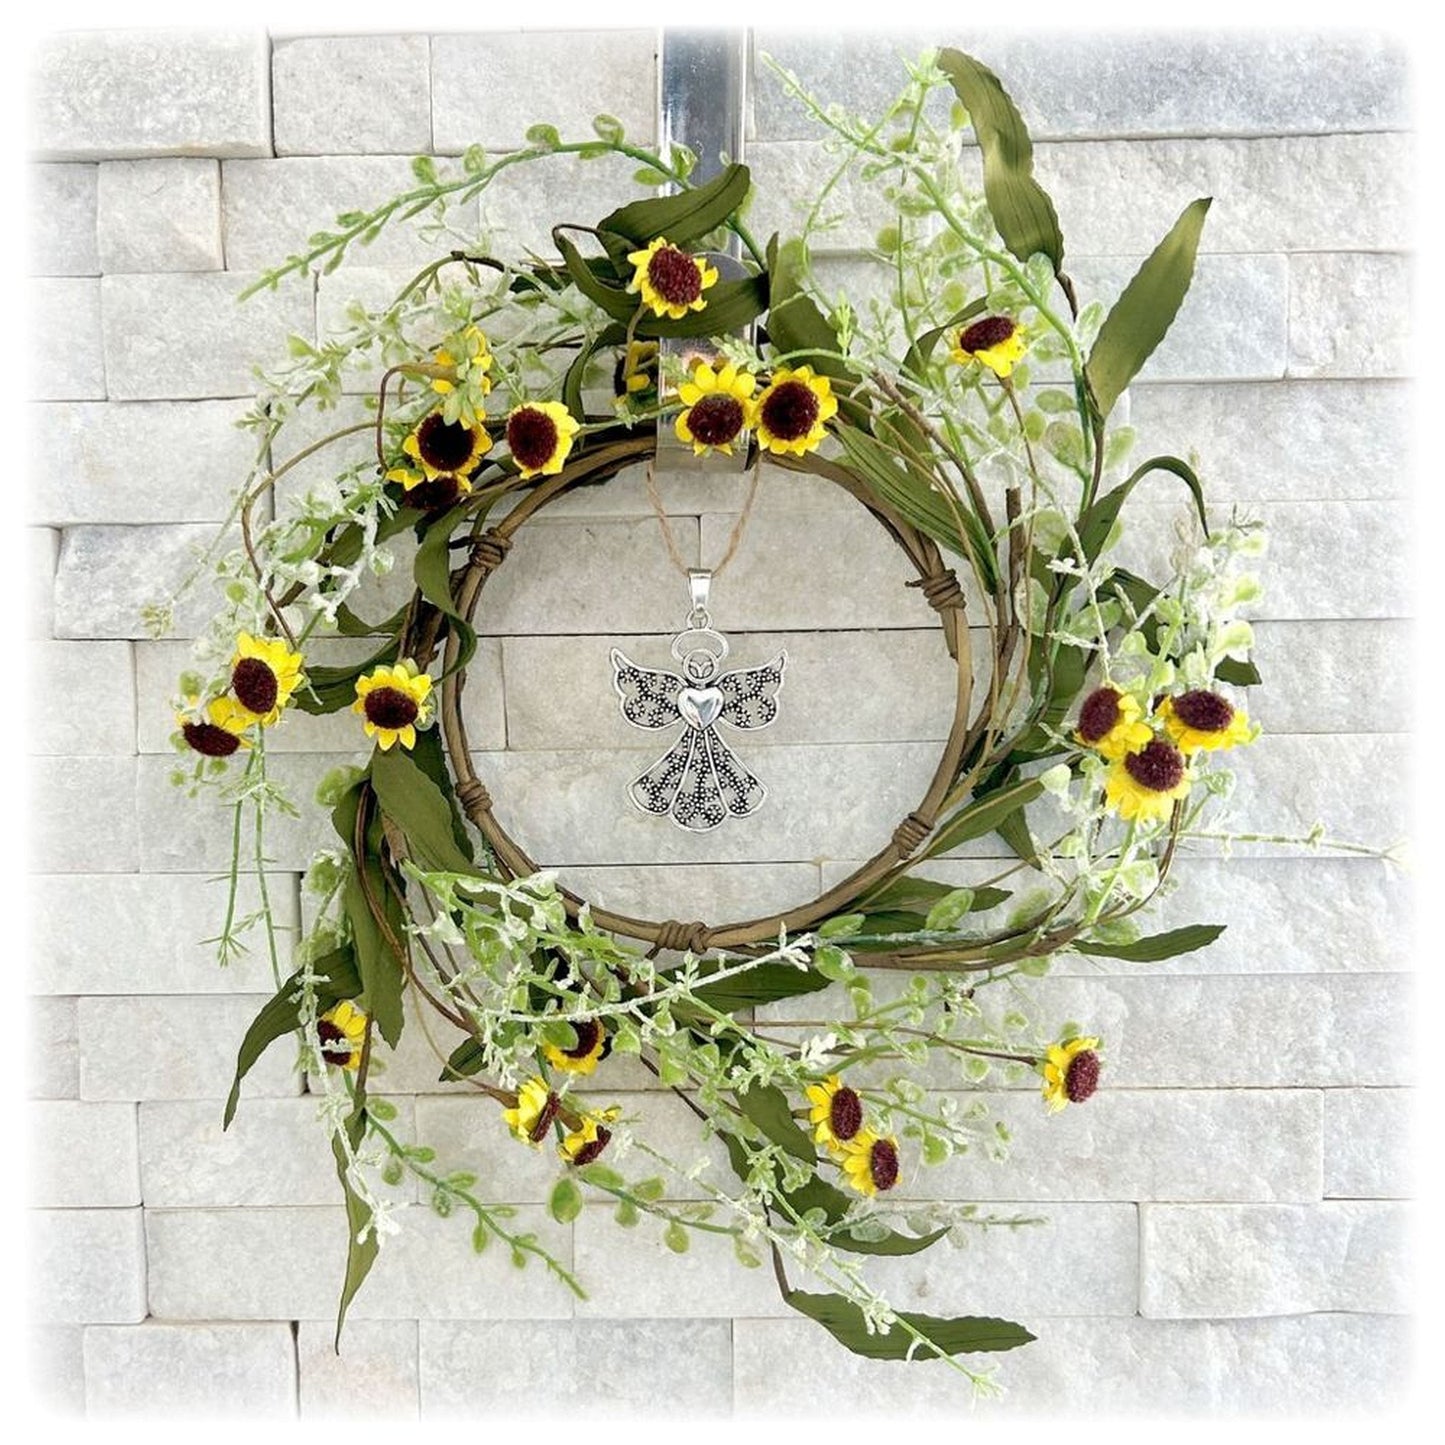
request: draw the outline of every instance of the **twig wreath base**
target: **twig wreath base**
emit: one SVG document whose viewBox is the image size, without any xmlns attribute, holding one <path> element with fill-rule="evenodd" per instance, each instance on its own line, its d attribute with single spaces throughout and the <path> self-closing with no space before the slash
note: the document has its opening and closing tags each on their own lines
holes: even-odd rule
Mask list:
<svg viewBox="0 0 1445 1445">
<path fill-rule="evenodd" d="M 810 902 L 778 914 L 712 926 L 699 921 L 648 921 L 593 906 L 567 888 L 558 889 L 572 917 L 588 906 L 596 926 L 671 951 L 687 950 L 699 956 L 714 948 L 729 949 L 776 943 L 780 930 L 788 934 L 803 932 L 853 905 L 908 862 L 932 831 L 968 740 L 972 669 L 968 630 L 963 621 L 963 596 L 955 573 L 945 565 L 937 544 L 873 496 L 861 480 L 839 464 L 807 456 L 782 463 L 830 480 L 852 495 L 882 524 L 918 572 L 917 585 L 940 616 L 947 647 L 958 668 L 955 711 L 933 779 L 919 804 L 894 828 L 886 845 L 851 875 Z M 487 579 L 502 566 L 522 525 L 579 484 L 596 485 L 628 465 L 653 458 L 656 443 L 645 435 L 562 471 L 525 495 L 506 517 L 477 537 L 454 591 L 460 615 L 471 625 Z M 456 666 L 460 644 L 454 632 L 447 640 L 439 714 L 460 805 L 513 878 L 524 878 L 544 868 L 522 850 L 498 818 L 495 795 L 475 774 L 461 705 L 468 672 Z"/>
</svg>

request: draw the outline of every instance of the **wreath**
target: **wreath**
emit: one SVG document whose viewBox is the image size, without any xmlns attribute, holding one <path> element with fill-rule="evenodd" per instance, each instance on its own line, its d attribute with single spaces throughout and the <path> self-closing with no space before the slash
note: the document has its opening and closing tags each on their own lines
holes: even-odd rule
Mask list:
<svg viewBox="0 0 1445 1445">
<path fill-rule="evenodd" d="M 1018 1010 L 1019 987 L 1066 953 L 1150 962 L 1208 945 L 1217 924 L 1143 935 L 1136 917 L 1167 892 L 1171 862 L 1230 790 L 1222 754 L 1256 734 L 1230 689 L 1257 682 L 1247 620 L 1262 532 L 1239 518 L 1211 531 L 1196 471 L 1177 455 L 1126 463 L 1133 438 L 1118 403 L 1184 301 L 1209 200 L 1193 200 L 1111 307 L 1078 303 L 1053 205 L 1033 176 L 1029 135 L 997 77 L 970 56 L 945 48 L 917 62 L 882 122 L 826 107 L 784 71 L 784 85 L 824 130 L 833 167 L 799 236 L 758 243 L 745 222 L 752 179 L 740 163 L 695 184 L 696 157 L 634 144 L 607 115 L 579 142 L 535 125 L 526 150 L 491 158 L 474 146 L 453 169 L 419 157 L 414 188 L 372 210 L 346 214 L 258 284 L 329 270 L 395 220 L 419 216 L 440 254 L 382 308 L 350 307 L 346 329 L 318 344 L 297 336 L 248 417 L 261 459 L 237 495 L 238 548 L 203 560 L 225 599 L 179 689 L 177 782 L 220 795 L 235 839 L 222 962 L 260 931 L 278 984 L 241 1043 L 225 1123 L 262 1051 L 294 1037 L 334 1153 L 351 1238 L 337 1328 L 398 1218 L 393 1186 L 412 1175 L 440 1213 L 469 1217 L 475 1249 L 497 1246 L 584 1291 L 548 1236 L 518 1222 L 505 1177 L 486 1180 L 403 1135 L 381 1087 L 412 1003 L 426 1035 L 440 1018 L 462 1037 L 438 1058 L 438 1076 L 496 1103 L 496 1128 L 556 1158 L 549 1213 L 563 1227 L 600 1200 L 624 1227 L 651 1220 L 676 1252 L 700 1232 L 728 1237 L 743 1268 L 770 1262 L 785 1300 L 860 1355 L 947 1361 L 981 1388 L 991 1377 L 973 1356 L 1034 1338 L 1007 1319 L 933 1317 L 895 1309 L 867 1278 L 869 1256 L 904 1255 L 1029 1221 L 929 1199 L 924 1170 L 964 1151 L 1002 1157 L 1008 1139 L 985 1086 L 1029 1083 L 1050 1112 L 1086 1103 L 1107 1073 L 1104 1042 L 1078 1022 L 1042 1031 Z M 638 469 L 678 464 L 809 473 L 847 491 L 903 551 L 957 673 L 955 713 L 929 787 L 907 815 L 878 818 L 875 856 L 809 903 L 751 919 L 639 918 L 592 906 L 520 847 L 504 824 L 524 811 L 472 757 L 462 700 L 489 682 L 477 660 L 477 617 L 520 529 L 555 500 Z M 784 704 L 785 656 L 731 671 L 709 608 L 712 573 L 687 568 L 690 604 L 668 667 L 611 654 L 619 718 L 672 744 L 628 791 L 656 828 L 742 828 L 767 795 L 745 744 Z M 337 836 L 308 869 L 313 924 L 287 964 L 265 893 L 265 824 L 292 804 L 267 770 L 268 737 L 293 714 L 349 711 L 370 758 L 326 777 L 316 795 Z M 557 225 L 554 259 L 501 260 L 452 228 L 459 210 L 519 166 L 558 157 L 633 162 L 649 194 L 588 225 Z M 811 257 L 831 190 L 847 176 L 878 206 L 885 298 L 830 295 Z M 609 1061 L 629 1056 L 680 1097 L 729 1168 L 659 1146 L 609 1098 Z M 1187 523 L 1173 574 L 1149 581 L 1114 560 L 1126 502 L 1145 479 L 1179 488 Z M 1013 857 L 967 888 L 938 881 L 932 862 L 993 836 Z M 296 419 L 331 409 L 368 374 L 374 413 L 295 449 Z M 414 592 L 390 617 L 369 621 L 368 587 L 407 556 Z M 331 476 L 265 519 L 278 482 L 325 451 Z M 238 917 L 236 879 L 253 867 L 263 883 L 259 913 Z M 943 125 L 929 99 L 940 89 L 956 103 Z"/>
</svg>

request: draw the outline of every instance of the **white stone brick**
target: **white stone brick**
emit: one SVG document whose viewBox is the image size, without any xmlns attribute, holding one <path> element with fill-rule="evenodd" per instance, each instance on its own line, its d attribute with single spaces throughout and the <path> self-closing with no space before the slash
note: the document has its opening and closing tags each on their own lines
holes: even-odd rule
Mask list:
<svg viewBox="0 0 1445 1445">
<path fill-rule="evenodd" d="M 139 750 L 143 753 L 174 755 L 170 739 L 176 728 L 171 704 L 181 672 L 197 669 L 189 644 L 178 642 L 136 644 L 137 689 L 139 700 Z M 307 714 L 294 705 L 285 711 L 281 723 L 266 732 L 267 755 L 294 753 L 335 753 L 368 745 L 360 718 L 347 707 L 326 715 Z M 476 682 L 466 690 L 466 721 L 469 735 L 480 747 L 499 748 L 505 745 L 504 699 L 501 688 L 487 681 L 501 678 L 502 643 L 495 639 L 482 639 L 469 669 Z M 384 645 L 384 638 L 350 639 L 320 639 L 308 642 L 303 649 L 306 665 L 338 665 L 367 659 Z M 382 611 L 368 601 L 360 607 L 366 615 Z"/>
<path fill-rule="evenodd" d="M 37 355 L 63 359 L 61 363 L 28 368 L 28 395 L 39 401 L 104 398 L 107 394 L 107 377 L 102 346 L 102 318 L 101 281 L 89 277 L 36 278 L 29 282 L 32 348 Z"/>
<path fill-rule="evenodd" d="M 1218 1322 L 1111 1318 L 1104 1329 L 1097 1318 L 1025 1320 L 1038 1339 L 1005 1355 L 970 1356 L 969 1366 L 994 1365 L 1002 1397 L 971 1404 L 969 1383 L 943 1363 L 869 1361 L 848 1353 L 816 1325 L 802 1318 L 734 1322 L 735 1402 L 739 1412 L 797 1415 L 836 1411 L 845 1399 L 853 1416 L 947 1414 L 953 1422 L 967 1409 L 986 1419 L 999 1416 L 1118 1417 L 1162 1412 L 1270 1415 L 1367 1412 L 1394 1409 L 1403 1400 L 1410 1373 L 1410 1322 L 1396 1317 L 1326 1314 Z"/>
<path fill-rule="evenodd" d="M 999 1165 L 978 1149 L 934 1168 L 918 1166 L 916 1146 L 905 1141 L 905 1162 L 899 1197 L 975 1200 L 1228 1200 L 1312 1202 L 1321 1198 L 1321 1108 L 1319 1092 L 1288 1090 L 1187 1090 L 1164 1092 L 1105 1089 L 1083 1106 L 1049 1116 L 1034 1093 L 989 1098 L 990 1118 L 1005 1122 L 1012 1136 L 1009 1161 Z"/>
<path fill-rule="evenodd" d="M 762 748 L 777 744 L 943 740 L 954 714 L 957 672 L 940 629 L 925 631 L 729 634 L 728 669 L 761 665 L 786 650 L 788 659 L 776 722 L 749 734 L 720 729 L 733 744 Z M 614 724 L 620 710 L 607 655 L 614 646 L 642 666 L 677 667 L 669 652 L 671 636 L 588 638 L 514 637 L 504 641 L 508 745 L 516 749 L 606 746 L 610 742 L 647 751 L 670 742 L 675 735 L 628 729 L 632 736 L 619 738 Z M 975 686 L 986 688 L 987 633 L 980 629 L 975 638 Z M 866 684 L 840 705 L 837 689 L 844 678 Z"/>
<path fill-rule="evenodd" d="M 402 156 L 359 155 L 227 162 L 223 165 L 225 252 L 228 267 L 264 271 L 307 248 L 307 238 L 315 232 L 339 230 L 335 218 L 342 212 L 370 210 L 397 195 L 415 189 L 418 183 L 407 160 Z M 372 243 L 347 252 L 352 264 L 366 266 L 409 266 L 415 271 L 451 247 L 449 242 L 422 239 L 419 220 L 396 220 L 384 228 Z M 469 234 L 476 226 L 475 201 L 466 209 L 449 212 L 450 223 Z"/>
<path fill-rule="evenodd" d="M 1410 370 L 1411 262 L 1408 256 L 1328 253 L 1290 256 L 1290 324 L 1289 375 L 1311 377 L 1402 376 Z"/>
<path fill-rule="evenodd" d="M 289 1324 L 194 1324 L 181 1327 L 149 1321 L 134 1327 L 96 1326 L 85 1331 L 86 1400 L 91 1414 L 110 1416 L 209 1418 L 227 1414 L 251 1419 L 294 1416 L 298 1365 Z"/>
<path fill-rule="evenodd" d="M 1412 625 L 1404 620 L 1353 619 L 1271 620 L 1256 626 L 1253 658 L 1264 681 L 1247 696 L 1247 707 L 1273 733 L 1327 733 L 1408 732 L 1414 704 L 1412 677 L 1415 642 Z"/>
<path fill-rule="evenodd" d="M 32 412 L 32 478 L 28 503 L 32 520 L 53 524 L 215 522 L 224 518 L 257 453 L 255 435 L 234 425 L 245 408 L 235 401 L 138 403 L 68 403 L 38 406 Z M 182 464 L 158 464 L 158 459 L 183 459 Z"/>
<path fill-rule="evenodd" d="M 530 255 L 557 256 L 551 228 L 562 222 L 593 225 L 616 209 L 654 193 L 635 181 L 636 162 L 624 156 L 608 155 L 589 160 L 565 155 L 551 155 L 540 160 L 521 163 L 501 172 L 480 196 L 481 233 L 487 254 L 518 261 Z M 585 237 L 570 237 L 588 253 L 591 244 Z"/>
<path fill-rule="evenodd" d="M 1331 1202 L 1313 1205 L 1143 1205 L 1141 1212 L 1142 1273 L 1139 1312 L 1149 1318 L 1228 1318 L 1338 1310 L 1382 1314 L 1407 1312 L 1409 1305 L 1405 1240 L 1406 1209 L 1396 1203 Z"/>
<path fill-rule="evenodd" d="M 340 439 L 293 464 L 276 482 L 273 490 L 275 516 L 284 519 L 294 516 L 306 494 L 313 489 L 326 496 L 332 494 L 337 476 L 359 466 L 362 475 L 372 474 L 376 464 L 374 436 L 375 402 L 374 393 L 367 396 L 343 396 L 336 407 L 323 411 L 303 407 L 289 415 L 272 445 L 272 462 L 276 470 L 287 465 L 315 443 L 348 426 L 365 424 L 365 430 Z"/>
<path fill-rule="evenodd" d="M 1417 1105 L 1410 1089 L 1331 1089 L 1324 1093 L 1324 1195 L 1328 1198 L 1387 1198 L 1408 1196 L 1415 1186 L 1415 1135 L 1419 1132 L 1412 1119 Z"/>
<path fill-rule="evenodd" d="M 52 1099 L 75 1099 L 78 1095 L 79 1081 L 77 1001 L 72 998 L 28 998 L 27 1003 L 27 1092 L 33 1097 Z"/>
<path fill-rule="evenodd" d="M 78 1325 L 51 1325 L 30 1327 L 28 1345 L 32 1402 L 38 1401 L 47 1409 L 58 1414 L 79 1415 L 84 1413 L 86 1403 L 83 1354 L 83 1327 Z"/>
<path fill-rule="evenodd" d="M 131 29 L 64 33 L 46 36 L 32 55 L 31 146 L 46 158 L 75 160 L 179 154 L 262 155 L 270 152 L 269 42 L 263 31 Z"/>
<path fill-rule="evenodd" d="M 44 801 L 31 814 L 30 863 L 32 870 L 45 873 L 130 872 L 138 866 L 138 845 L 135 811 L 135 760 L 131 758 L 32 758 L 29 771 L 34 799 Z"/>
<path fill-rule="evenodd" d="M 248 1026 L 266 999 L 258 996 L 83 998 L 79 1002 L 80 1090 L 82 1098 L 100 1100 L 192 1099 L 214 1101 L 218 1120 L 233 1078 L 237 1049 Z M 285 1039 L 276 1040 L 247 1075 L 242 1088 L 242 1109 L 250 1097 L 287 1096 L 299 1093 L 295 1046 Z"/>
<path fill-rule="evenodd" d="M 866 1274 L 894 1307 L 938 1313 L 972 1313 L 1027 1317 L 1060 1314 L 1079 1298 L 1089 1299 L 1093 1314 L 1129 1316 L 1135 1312 L 1137 1285 L 1137 1220 L 1130 1204 L 1057 1204 L 1044 1209 L 1018 1204 L 991 1206 L 987 1213 L 997 1218 L 1025 1217 L 1044 1221 L 1015 1228 L 977 1226 L 960 1252 L 945 1242 L 911 1257 L 870 1259 Z M 659 1222 L 646 1216 L 632 1229 L 618 1227 L 608 1207 L 589 1205 L 575 1223 L 577 1266 L 591 1297 L 576 1304 L 577 1317 L 786 1317 L 789 1313 L 770 1270 L 739 1267 L 726 1237 L 694 1233 L 688 1253 L 677 1255 L 665 1246 Z M 827 1285 L 796 1269 L 789 1272 L 792 1285 L 805 1290 L 827 1289 Z M 1062 1293 L 1058 1281 L 1070 1281 Z"/>
<path fill-rule="evenodd" d="M 650 30 L 575 30 L 567 32 L 492 32 L 477 35 L 443 34 L 432 38 L 432 107 L 435 150 L 458 154 L 474 143 L 503 150 L 523 146 L 526 128 L 539 121 L 557 125 L 564 141 L 593 140 L 592 117 L 601 110 L 618 117 L 632 141 L 650 142 L 655 132 L 655 32 Z"/>
<path fill-rule="evenodd" d="M 1136 461 L 1161 452 L 1184 456 L 1196 451 L 1208 495 L 1213 502 L 1283 500 L 1305 501 L 1400 497 L 1409 495 L 1410 390 L 1404 383 L 1384 381 L 1291 380 L 1269 383 L 1233 384 L 1140 383 L 1130 387 L 1129 424 L 1137 430 Z"/>
<path fill-rule="evenodd" d="M 212 159 L 166 158 L 107 162 L 100 166 L 98 201 L 98 232 L 102 268 L 107 272 L 180 272 L 220 270 L 224 264 L 220 221 L 221 183 L 219 163 Z"/>
<path fill-rule="evenodd" d="M 232 806 L 210 792 L 191 799 L 170 783 L 174 760 L 159 755 L 138 759 L 138 809 L 142 871 L 150 873 L 189 873 L 229 870 Z M 360 749 L 350 754 L 278 754 L 267 761 L 268 778 L 281 787 L 301 812 L 294 818 L 273 810 L 266 815 L 264 834 L 266 855 L 276 872 L 304 873 L 315 851 L 338 845 L 328 812 L 314 804 L 315 788 L 323 776 L 338 765 L 361 765 L 366 757 Z"/>
<path fill-rule="evenodd" d="M 275 142 L 278 154 L 421 153 L 431 149 L 430 59 L 428 38 L 422 35 L 359 35 L 298 38 L 276 41 L 271 56 Z"/>
<path fill-rule="evenodd" d="M 347 1232 L 344 1212 L 339 1206 L 323 1208 L 171 1210 L 148 1213 L 147 1232 L 151 1310 L 161 1319 L 333 1319 L 344 1268 Z M 397 1211 L 400 1232 L 388 1238 L 368 1280 L 355 1299 L 348 1319 L 528 1320 L 570 1317 L 573 1295 L 534 1258 L 523 1271 L 512 1266 L 509 1250 L 495 1238 L 480 1257 L 470 1249 L 471 1217 L 442 1219 L 423 1205 Z M 526 1207 L 505 1223 L 514 1233 L 532 1232 L 567 1268 L 571 1262 L 571 1232 L 553 1223 L 543 1208 Z M 232 1268 L 217 1269 L 216 1260 L 231 1261 Z"/>
<path fill-rule="evenodd" d="M 1142 381 L 1270 379 L 1285 375 L 1291 314 L 1291 259 L 1281 255 L 1201 255 L 1188 293 L 1167 335 L 1138 374 Z M 1068 264 L 1082 304 L 1099 299 L 1110 307 L 1140 267 L 1144 255 L 1125 258 L 1080 256 Z"/>
<path fill-rule="evenodd" d="M 31 188 L 28 200 L 29 236 L 29 269 L 33 275 L 61 275 L 84 276 L 98 275 L 101 269 L 97 251 L 96 216 L 97 169 L 94 165 L 38 164 L 28 171 Z"/>
<path fill-rule="evenodd" d="M 938 762 L 938 745 L 922 743 L 737 748 L 738 754 L 770 791 L 767 801 L 741 828 L 696 835 L 634 808 L 625 790 L 643 768 L 642 755 L 631 749 L 479 754 L 474 759 L 476 771 L 496 799 L 496 815 L 540 866 L 724 862 L 741 863 L 765 857 L 781 861 L 809 861 L 832 855 L 871 856 L 922 797 Z"/>
<path fill-rule="evenodd" d="M 246 272 L 106 276 L 101 283 L 106 378 L 110 396 L 117 400 L 182 399 L 250 396 L 257 390 L 252 367 L 275 365 L 284 361 L 287 334 L 313 335 L 314 313 L 310 278 L 288 277 L 274 290 L 263 290 L 239 305 L 237 295 L 257 277 Z"/>
<path fill-rule="evenodd" d="M 571 1321 L 512 1324 L 425 1322 L 420 1327 L 422 1389 L 427 1418 L 546 1414 L 591 1419 L 621 1415 L 651 1419 L 665 1412 L 693 1417 L 729 1414 L 732 1402 L 732 1344 L 730 1323 L 722 1320 Z"/>
<path fill-rule="evenodd" d="M 30 1203 L 43 1208 L 116 1208 L 141 1204 L 135 1105 L 128 1103 L 91 1103 L 67 1100 L 33 1101 L 27 1107 L 31 1152 Z"/>
<path fill-rule="evenodd" d="M 41 1324 L 78 1323 L 134 1323 L 146 1317 L 146 1260 L 141 1208 L 32 1210 L 27 1221 L 33 1318 Z"/>
<path fill-rule="evenodd" d="M 144 607 L 171 603 L 181 583 L 216 538 L 216 527 L 184 525 L 123 527 L 89 526 L 69 528 L 63 534 L 55 580 L 56 633 L 60 637 L 115 639 L 150 636 L 143 618 Z M 197 585 L 174 607 L 172 635 L 192 636 L 202 630 L 216 608 L 216 599 L 205 585 Z"/>
<path fill-rule="evenodd" d="M 46 719 L 45 725 L 31 733 L 31 753 L 50 755 L 131 755 L 134 750 L 134 670 L 129 644 L 122 642 L 35 642 L 28 647 L 35 686 L 35 715 Z"/>
<path fill-rule="evenodd" d="M 576 867 L 567 869 L 559 878 L 561 885 L 579 893 L 595 906 L 639 917 L 697 917 L 713 923 L 790 909 L 817 896 L 822 890 L 816 864 L 757 863 L 753 864 L 640 867 Z"/>
<path fill-rule="evenodd" d="M 297 1328 L 296 1351 L 300 1374 L 299 1401 L 301 1414 L 307 1418 L 354 1421 L 362 1411 L 368 1419 L 416 1418 L 419 1411 L 419 1373 L 418 1322 L 410 1320 L 347 1320 L 337 1353 L 334 1321 L 326 1322 L 301 1321 Z M 442 1329 L 455 1332 L 467 1328 L 450 1321 Z"/>
<path fill-rule="evenodd" d="M 47 528 L 28 527 L 25 532 L 26 569 L 28 586 L 27 607 L 27 635 L 36 638 L 50 638 L 53 634 L 53 592 L 60 542 L 60 532 Z"/>
<path fill-rule="evenodd" d="M 229 1128 L 223 1130 L 221 1113 L 211 1101 L 149 1101 L 140 1105 L 140 1184 L 147 1208 L 158 1209 L 333 1205 L 342 1198 L 329 1138 L 320 1114 L 322 1100 L 310 1095 L 297 1098 L 244 1098 Z M 412 1138 L 411 1100 L 400 1100 L 398 1122 L 392 1127 L 401 1137 Z M 409 1201 L 416 1195 L 409 1175 L 399 1187 L 378 1186 L 383 1197 Z M 272 1046 L 284 1055 L 291 1046 L 286 1039 Z"/>
<path fill-rule="evenodd" d="M 755 48 L 795 72 L 823 103 L 835 102 L 877 117 L 907 82 L 902 63 L 939 44 L 960 47 L 993 69 L 1020 110 L 1035 139 L 1134 136 L 1282 135 L 1407 129 L 1411 123 L 1405 86 L 1406 56 L 1401 42 L 1382 33 L 1330 31 L 1303 37 L 1296 31 L 1132 33 L 1115 29 L 937 29 L 845 30 L 833 35 L 761 28 L 755 35 Z M 818 127 L 766 66 L 757 66 L 755 134 L 768 140 L 816 136 Z M 944 120 L 951 95 L 945 87 L 938 112 Z"/>
</svg>

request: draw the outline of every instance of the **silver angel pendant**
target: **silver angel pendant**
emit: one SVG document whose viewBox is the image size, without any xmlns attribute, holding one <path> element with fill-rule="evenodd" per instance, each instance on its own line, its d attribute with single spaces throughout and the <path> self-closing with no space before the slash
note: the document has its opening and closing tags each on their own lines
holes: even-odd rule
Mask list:
<svg viewBox="0 0 1445 1445">
<path fill-rule="evenodd" d="M 702 570 L 688 573 L 694 603 L 686 629 L 675 638 L 670 651 L 681 666 L 681 673 L 640 667 L 615 648 L 611 652 L 615 687 L 625 719 L 639 729 L 660 730 L 682 722 L 685 730 L 664 755 L 629 785 L 628 796 L 641 811 L 657 816 L 669 815 L 681 828 L 699 832 L 717 827 L 727 816 L 744 817 L 758 810 L 767 795 L 763 783 L 745 767 L 715 730 L 719 722 L 744 731 L 768 727 L 776 718 L 787 658 L 785 651 L 762 667 L 724 672 L 719 671 L 730 650 L 726 639 L 712 628 L 706 606 L 711 574 Z"/>
</svg>

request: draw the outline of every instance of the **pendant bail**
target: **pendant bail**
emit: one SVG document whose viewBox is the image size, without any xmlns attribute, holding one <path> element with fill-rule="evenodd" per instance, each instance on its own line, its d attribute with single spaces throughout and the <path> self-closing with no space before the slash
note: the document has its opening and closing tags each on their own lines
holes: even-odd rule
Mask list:
<svg viewBox="0 0 1445 1445">
<path fill-rule="evenodd" d="M 688 627 L 706 629 L 710 627 L 710 617 L 708 606 L 713 573 L 710 569 L 692 568 L 687 571 L 692 606 L 688 619 Z"/>
</svg>

